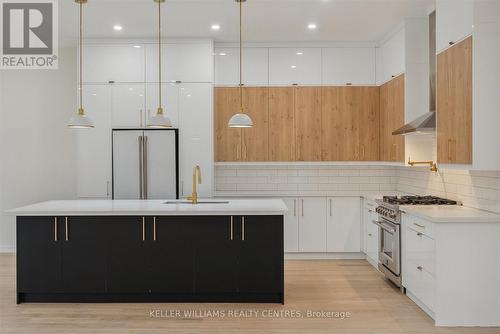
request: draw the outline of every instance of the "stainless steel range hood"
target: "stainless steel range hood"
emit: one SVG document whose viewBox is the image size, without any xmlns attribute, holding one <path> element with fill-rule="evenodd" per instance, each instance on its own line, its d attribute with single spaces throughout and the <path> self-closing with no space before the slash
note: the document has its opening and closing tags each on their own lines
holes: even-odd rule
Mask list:
<svg viewBox="0 0 500 334">
<path fill-rule="evenodd" d="M 418 134 L 425 134 L 434 133 L 436 130 L 436 112 L 432 111 L 425 114 L 413 121 L 396 130 L 391 134 L 395 135 Z"/>
<path fill-rule="evenodd" d="M 429 109 L 430 111 L 419 117 L 411 122 L 396 130 L 391 134 L 396 135 L 421 134 L 434 134 L 436 130 L 436 52 L 436 13 L 434 12 L 429 15 L 429 74 L 430 94 Z"/>
</svg>

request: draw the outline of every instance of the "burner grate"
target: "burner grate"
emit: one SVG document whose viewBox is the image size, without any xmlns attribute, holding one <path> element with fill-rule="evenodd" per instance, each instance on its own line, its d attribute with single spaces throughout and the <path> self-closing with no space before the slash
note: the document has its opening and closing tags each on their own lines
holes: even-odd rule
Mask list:
<svg viewBox="0 0 500 334">
<path fill-rule="evenodd" d="M 455 201 L 434 196 L 427 195 L 429 196 L 384 196 L 382 200 L 386 203 L 394 205 L 455 205 L 459 204 Z"/>
</svg>

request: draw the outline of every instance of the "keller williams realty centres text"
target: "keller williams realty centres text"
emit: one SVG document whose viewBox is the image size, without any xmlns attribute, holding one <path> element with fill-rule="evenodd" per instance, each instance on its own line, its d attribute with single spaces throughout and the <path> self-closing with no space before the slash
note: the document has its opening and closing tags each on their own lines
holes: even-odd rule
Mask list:
<svg viewBox="0 0 500 334">
<path fill-rule="evenodd" d="M 293 319 L 297 318 L 342 319 L 340 320 L 351 318 L 351 312 L 341 311 L 309 310 L 280 310 L 270 309 L 258 310 L 256 309 L 236 310 L 158 310 L 149 310 L 149 318 L 171 318 L 194 319 L 221 318 L 288 318 Z"/>
</svg>

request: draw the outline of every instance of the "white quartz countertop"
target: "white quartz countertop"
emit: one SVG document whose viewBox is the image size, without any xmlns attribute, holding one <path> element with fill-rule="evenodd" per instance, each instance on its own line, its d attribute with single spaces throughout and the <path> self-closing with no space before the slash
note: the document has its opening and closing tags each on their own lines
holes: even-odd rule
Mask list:
<svg viewBox="0 0 500 334">
<path fill-rule="evenodd" d="M 176 203 L 170 204 L 165 204 L 166 200 L 70 200 L 50 201 L 38 203 L 6 211 L 6 214 L 18 216 L 101 216 L 124 215 L 150 215 L 148 216 L 177 215 L 283 215 L 287 210 L 285 203 L 279 199 L 215 199 L 208 200 L 200 199 L 200 204 L 194 205 L 185 201 L 168 201 Z"/>
<path fill-rule="evenodd" d="M 497 222 L 500 223 L 500 214 L 496 214 L 490 212 L 463 206 L 452 206 L 445 205 L 441 206 L 401 206 L 401 210 L 410 215 L 429 221 L 436 223 L 493 223 Z"/>
</svg>

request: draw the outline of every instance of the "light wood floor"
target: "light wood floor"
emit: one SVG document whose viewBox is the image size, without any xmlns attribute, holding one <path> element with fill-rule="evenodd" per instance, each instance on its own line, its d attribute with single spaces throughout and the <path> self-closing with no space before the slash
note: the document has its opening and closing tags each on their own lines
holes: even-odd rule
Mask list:
<svg viewBox="0 0 500 334">
<path fill-rule="evenodd" d="M 382 333 L 386 334 L 399 333 L 491 333 L 500 334 L 500 328 L 435 328 L 432 320 L 407 298 L 386 282 L 377 271 L 364 261 L 360 260 L 288 261 L 286 265 L 286 305 L 250 304 L 27 304 L 15 305 L 15 256 L 11 254 L 0 254 L 0 334 L 20 333 L 49 334 L 60 333 L 256 333 Z M 262 317 L 241 319 L 217 318 L 193 319 L 188 317 L 174 318 L 150 318 L 149 311 L 156 310 L 253 310 L 294 310 L 306 315 L 307 310 L 322 311 L 338 311 L 351 312 L 351 319 L 324 319 L 306 318 L 295 319 Z"/>
</svg>

